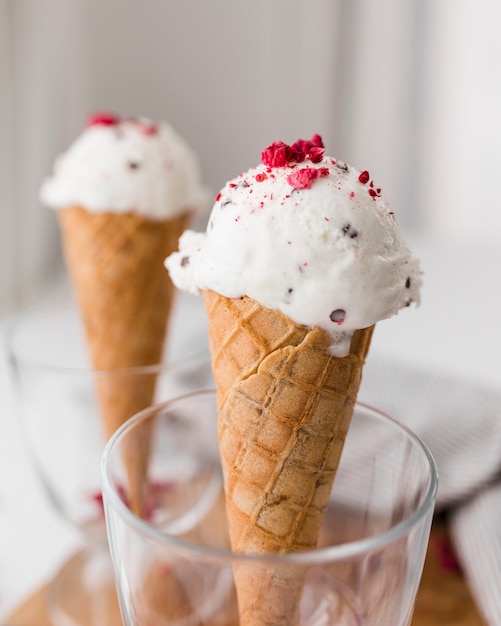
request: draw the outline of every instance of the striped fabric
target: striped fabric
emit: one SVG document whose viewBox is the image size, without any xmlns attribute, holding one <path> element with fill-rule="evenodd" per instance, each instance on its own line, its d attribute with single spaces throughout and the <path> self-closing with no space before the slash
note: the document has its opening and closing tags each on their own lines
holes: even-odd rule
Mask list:
<svg viewBox="0 0 501 626">
<path fill-rule="evenodd" d="M 478 603 L 488 624 L 494 626 L 501 626 L 501 480 L 483 489 L 475 496 L 457 508 L 452 512 L 450 526 L 451 534 L 457 555 L 462 565 L 471 590 Z"/>
<path fill-rule="evenodd" d="M 435 458 L 439 476 L 439 488 L 437 498 L 437 509 L 450 509 L 450 529 L 454 547 L 479 608 L 490 626 L 501 626 L 501 390 L 490 389 L 436 373 L 416 370 L 404 364 L 387 361 L 371 355 L 367 362 L 359 399 L 386 411 L 408 426 L 425 441 Z"/>
</svg>

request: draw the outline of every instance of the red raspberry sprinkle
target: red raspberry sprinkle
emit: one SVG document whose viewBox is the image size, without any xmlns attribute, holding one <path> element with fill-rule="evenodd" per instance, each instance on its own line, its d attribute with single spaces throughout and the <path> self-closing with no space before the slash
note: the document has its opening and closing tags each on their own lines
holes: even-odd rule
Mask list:
<svg viewBox="0 0 501 626">
<path fill-rule="evenodd" d="M 324 146 L 323 141 L 320 135 L 318 134 L 316 134 L 312 136 L 311 140 L 310 140 L 314 147 L 318 147 L 323 148 Z"/>
<path fill-rule="evenodd" d="M 120 122 L 120 118 L 116 114 L 107 112 L 97 112 L 88 117 L 87 123 L 87 127 L 96 126 L 100 125 L 103 126 L 115 126 Z"/>
<path fill-rule="evenodd" d="M 122 118 L 114 113 L 104 112 L 97 112 L 90 116 L 87 121 L 87 127 L 96 126 L 116 126 L 123 122 L 134 124 L 145 136 L 153 136 L 158 134 L 160 129 L 157 123 L 148 121 L 144 121 L 134 117 Z"/>
<path fill-rule="evenodd" d="M 267 175 L 264 173 L 260 173 L 255 176 L 255 180 L 258 182 L 262 182 L 267 179 Z"/>
<path fill-rule="evenodd" d="M 291 147 L 281 141 L 278 141 L 273 143 L 263 151 L 261 156 L 263 164 L 273 167 L 281 167 L 287 165 L 292 156 Z"/>
<path fill-rule="evenodd" d="M 287 178 L 287 182 L 295 189 L 307 189 L 311 188 L 312 182 L 318 178 L 326 176 L 329 174 L 328 168 L 310 168 L 306 167 L 306 168 L 299 169 L 290 174 Z"/>
<path fill-rule="evenodd" d="M 311 140 L 298 139 L 291 147 L 292 152 L 294 153 L 296 162 L 302 162 L 307 158 L 314 162 L 318 162 L 323 158 L 324 148 L 322 140 L 319 135 L 314 135 Z"/>
<path fill-rule="evenodd" d="M 153 136 L 159 134 L 159 125 L 154 122 L 144 119 L 133 117 L 127 117 L 123 121 L 135 126 L 138 130 L 140 132 L 146 136 Z"/>
<path fill-rule="evenodd" d="M 362 172 L 361 172 L 358 178 L 361 183 L 363 184 L 367 184 L 369 181 L 370 176 L 368 171 L 366 170 Z"/>
<path fill-rule="evenodd" d="M 374 200 L 376 200 L 376 198 L 381 196 L 381 188 L 374 188 L 374 182 L 370 180 L 368 191 L 369 196 Z M 370 177 L 368 170 L 364 170 L 364 171 L 360 173 L 358 179 L 362 184 L 368 184 Z M 353 191 L 349 196 L 353 197 Z"/>
<path fill-rule="evenodd" d="M 320 135 L 316 134 L 309 140 L 298 139 L 295 143 L 290 146 L 281 141 L 274 142 L 263 151 L 261 155 L 263 164 L 272 167 L 282 167 L 294 162 L 300 163 L 307 159 L 315 163 L 320 162 L 324 154 L 324 146 Z"/>
<path fill-rule="evenodd" d="M 300 142 L 297 142 L 291 146 L 291 150 L 293 151 L 293 156 L 294 154 L 292 161 L 299 163 L 303 162 L 306 158 L 307 151 L 301 146 L 297 145 Z"/>
<path fill-rule="evenodd" d="M 321 147 L 313 147 L 309 150 L 308 154 L 308 158 L 314 163 L 319 163 L 323 158 L 323 154 L 324 156 L 325 149 Z"/>
<path fill-rule="evenodd" d="M 154 136 L 158 134 L 159 132 L 159 126 L 155 123 L 150 123 L 146 124 L 142 124 L 140 125 L 140 129 L 143 133 L 144 135 L 149 136 Z"/>
</svg>

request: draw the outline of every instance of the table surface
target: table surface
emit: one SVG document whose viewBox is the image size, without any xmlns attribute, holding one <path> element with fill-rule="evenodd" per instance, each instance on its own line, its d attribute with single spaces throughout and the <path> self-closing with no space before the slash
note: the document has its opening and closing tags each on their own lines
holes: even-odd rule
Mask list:
<svg viewBox="0 0 501 626">
<path fill-rule="evenodd" d="M 483 621 L 467 587 L 463 575 L 455 565 L 453 557 L 449 552 L 449 547 L 446 523 L 442 518 L 434 522 L 422 579 L 416 603 L 412 626 L 486 626 Z M 53 626 L 46 612 L 45 607 L 44 587 L 42 587 L 8 617 L 8 623 L 17 626 Z"/>
<path fill-rule="evenodd" d="M 436 242 L 424 241 L 410 245 L 422 261 L 424 284 L 421 309 L 402 312 L 393 319 L 379 324 L 370 352 L 422 368 L 432 365 L 435 370 L 501 388 L 501 329 L 498 318 L 501 307 L 501 292 L 492 287 L 498 283 L 498 271 L 501 266 L 500 250 L 474 248 L 458 245 L 438 246 Z M 0 456 L 3 466 L 11 469 L 0 474 L 0 515 L 2 526 L 0 537 L 0 563 L 8 565 L 0 568 L 0 621 L 13 612 L 11 623 L 21 626 L 30 624 L 42 626 L 40 607 L 41 591 L 31 595 L 53 576 L 64 560 L 82 544 L 79 536 L 58 517 L 47 503 L 28 461 L 14 416 L 14 404 L 6 360 L 0 363 L 0 384 L 2 388 L 3 415 L 0 421 Z M 461 576 L 455 571 L 445 571 L 439 562 L 434 541 L 443 531 L 443 525 L 433 529 L 426 567 L 414 617 L 413 626 L 441 624 L 477 626 L 482 624 Z M 201 311 L 200 299 L 182 294 L 180 307 L 175 310 L 171 328 L 180 323 L 199 339 L 203 335 L 204 315 Z M 37 532 L 33 532 L 33 518 L 37 520 Z M 19 609 L 26 598 L 31 598 L 28 604 Z M 465 302 L 465 288 L 469 296 Z"/>
</svg>

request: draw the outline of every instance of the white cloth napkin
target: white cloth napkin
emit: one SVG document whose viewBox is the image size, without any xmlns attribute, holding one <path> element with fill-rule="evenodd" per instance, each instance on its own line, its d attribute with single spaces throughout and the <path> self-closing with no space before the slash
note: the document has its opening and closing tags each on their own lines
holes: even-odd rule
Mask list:
<svg viewBox="0 0 501 626">
<path fill-rule="evenodd" d="M 437 498 L 437 510 L 448 509 L 453 546 L 473 595 L 489 626 L 501 626 L 501 390 L 486 388 L 477 383 L 471 383 L 431 371 L 422 371 L 401 363 L 393 362 L 371 354 L 366 364 L 359 399 L 388 412 L 412 429 L 430 448 L 438 467 L 439 483 Z"/>
</svg>

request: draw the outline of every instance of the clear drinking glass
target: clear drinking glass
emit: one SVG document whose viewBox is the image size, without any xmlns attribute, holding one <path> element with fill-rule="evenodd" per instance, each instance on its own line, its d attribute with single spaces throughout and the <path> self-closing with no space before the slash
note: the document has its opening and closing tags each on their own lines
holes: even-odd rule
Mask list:
<svg viewBox="0 0 501 626">
<path fill-rule="evenodd" d="M 187 395 L 144 410 L 119 429 L 106 445 L 102 463 L 103 491 L 107 528 L 122 615 L 125 626 L 237 626 L 273 624 L 288 626 L 406 626 L 410 623 L 428 542 L 437 486 L 436 466 L 428 450 L 414 434 L 392 418 L 369 406 L 357 404 L 337 474 L 317 549 L 301 553 L 267 556 L 235 554 L 229 547 L 216 428 L 216 401 L 214 391 Z M 141 478 L 141 506 L 131 509 L 132 485 L 138 487 L 126 453 L 141 446 L 144 431 L 152 433 L 147 479 Z M 250 619 L 239 617 L 235 579 L 244 576 L 247 583 L 238 589 L 241 594 L 258 594 Z"/>
<path fill-rule="evenodd" d="M 213 387 L 208 354 L 203 349 L 175 362 L 115 371 L 95 371 L 89 365 L 86 342 L 77 308 L 69 306 L 41 311 L 35 310 L 22 314 L 10 327 L 8 341 L 9 356 L 19 408 L 23 437 L 31 461 L 49 500 L 62 517 L 80 532 L 83 548 L 65 562 L 47 588 L 47 610 L 56 625 L 121 625 L 105 528 L 101 488 L 100 463 L 106 439 L 102 416 L 102 401 L 111 393 L 111 402 L 122 403 L 124 414 L 128 417 L 150 404 L 196 389 Z"/>
</svg>

